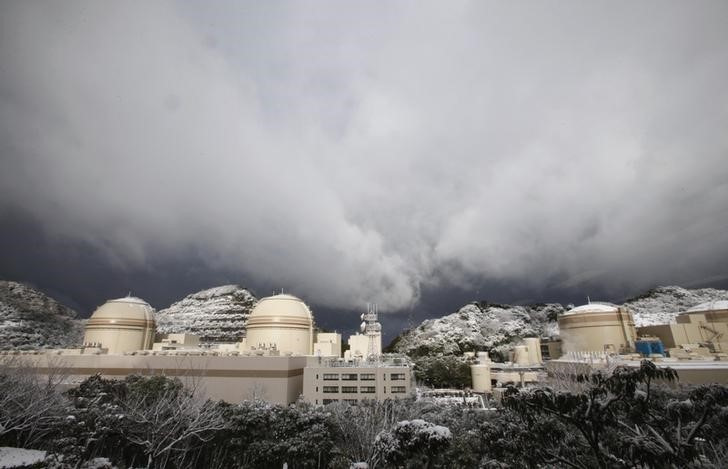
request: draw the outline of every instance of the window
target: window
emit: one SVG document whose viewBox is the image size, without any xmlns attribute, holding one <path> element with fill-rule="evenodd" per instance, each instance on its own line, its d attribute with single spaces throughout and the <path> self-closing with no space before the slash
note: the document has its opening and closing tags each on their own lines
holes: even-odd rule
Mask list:
<svg viewBox="0 0 728 469">
<path fill-rule="evenodd" d="M 363 393 L 375 393 L 375 386 L 361 386 L 360 388 L 360 392 Z"/>
<path fill-rule="evenodd" d="M 391 389 L 391 393 L 395 394 L 398 393 L 405 393 L 406 391 L 406 387 L 404 386 L 392 386 Z"/>
<path fill-rule="evenodd" d="M 323 393 L 338 393 L 339 391 L 339 387 L 337 386 L 323 386 Z"/>
<path fill-rule="evenodd" d="M 342 386 L 342 393 L 357 393 L 357 386 Z"/>
<path fill-rule="evenodd" d="M 341 378 L 342 380 L 351 381 L 355 381 L 358 379 L 358 375 L 355 373 L 353 374 L 342 374 Z"/>
<path fill-rule="evenodd" d="M 405 374 L 403 373 L 391 373 L 390 376 L 391 380 L 395 381 L 398 380 L 405 380 Z"/>
<path fill-rule="evenodd" d="M 352 405 L 356 405 L 358 402 L 358 400 L 356 399 L 343 399 L 343 402 L 345 402 Z"/>
<path fill-rule="evenodd" d="M 362 373 L 360 376 L 360 380 L 365 381 L 371 381 L 375 380 L 375 374 L 373 373 Z"/>
<path fill-rule="evenodd" d="M 334 373 L 330 374 L 325 373 L 324 375 L 323 373 L 323 380 L 339 380 L 339 375 L 338 373 Z"/>
<path fill-rule="evenodd" d="M 338 399 L 323 399 L 323 405 L 326 405 L 334 402 L 338 402 Z"/>
</svg>

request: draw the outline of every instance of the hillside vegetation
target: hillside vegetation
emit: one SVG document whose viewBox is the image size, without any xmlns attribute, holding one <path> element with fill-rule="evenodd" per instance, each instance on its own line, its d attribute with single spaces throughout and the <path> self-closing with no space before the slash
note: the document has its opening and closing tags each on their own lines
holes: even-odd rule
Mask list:
<svg viewBox="0 0 728 469">
<path fill-rule="evenodd" d="M 27 285 L 10 281 L 0 281 L 0 344 L 7 349 L 23 349 L 65 347 L 75 346 L 81 343 L 83 335 L 83 322 L 77 319 L 77 313 L 72 309 L 61 304 L 49 296 Z"/>
<path fill-rule="evenodd" d="M 237 285 L 225 285 L 204 290 L 191 294 L 167 308 L 156 312 L 157 329 L 158 333 L 186 333 L 198 335 L 202 342 L 212 343 L 231 342 L 239 342 L 245 335 L 247 319 L 257 300 L 249 291 Z"/>
</svg>

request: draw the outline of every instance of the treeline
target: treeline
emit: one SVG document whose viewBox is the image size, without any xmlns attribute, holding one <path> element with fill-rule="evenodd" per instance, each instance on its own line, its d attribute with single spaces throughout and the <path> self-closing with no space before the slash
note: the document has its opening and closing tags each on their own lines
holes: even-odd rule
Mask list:
<svg viewBox="0 0 728 469">
<path fill-rule="evenodd" d="M 644 362 L 639 369 L 618 368 L 608 375 L 595 374 L 572 381 L 560 380 L 528 391 L 511 388 L 496 411 L 486 411 L 407 400 L 349 406 L 342 403 L 319 408 L 304 404 L 280 406 L 256 400 L 233 404 L 203 400 L 171 378 L 131 376 L 118 381 L 92 376 L 76 388 L 59 393 L 52 378 L 40 383 L 32 374 L 13 366 L 0 367 L 0 446 L 44 449 L 51 455 L 42 467 L 74 468 L 102 456 L 119 468 L 281 468 L 285 462 L 289 468 L 349 468 L 355 462 L 366 462 L 370 468 L 527 468 L 548 467 L 583 468 L 720 468 L 728 462 L 728 388 L 716 384 L 689 388 L 664 383 L 675 382 L 675 373 Z"/>
</svg>

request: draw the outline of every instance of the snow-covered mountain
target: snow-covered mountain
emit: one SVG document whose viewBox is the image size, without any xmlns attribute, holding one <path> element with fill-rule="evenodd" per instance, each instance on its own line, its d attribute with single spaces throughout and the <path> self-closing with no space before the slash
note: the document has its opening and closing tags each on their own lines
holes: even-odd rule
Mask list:
<svg viewBox="0 0 728 469">
<path fill-rule="evenodd" d="M 456 312 L 437 319 L 426 320 L 413 330 L 404 332 L 393 341 L 389 348 L 393 351 L 407 354 L 414 357 L 433 354 L 456 355 L 466 351 L 485 349 L 503 353 L 525 336 L 552 336 L 558 334 L 557 315 L 566 309 L 560 304 L 517 306 L 491 304 L 479 302 L 465 305 Z M 627 301 L 622 305 L 632 310 L 637 326 L 672 322 L 677 314 L 701 303 L 718 300 L 728 300 L 728 291 L 713 289 L 687 289 L 676 286 L 656 287 Z"/>
<path fill-rule="evenodd" d="M 83 334 L 83 321 L 77 320 L 77 312 L 63 305 L 41 292 L 27 285 L 10 281 L 0 281 L 0 348 L 7 349 L 26 349 L 76 346 L 82 342 Z"/>
<path fill-rule="evenodd" d="M 236 285 L 225 285 L 197 292 L 189 295 L 165 309 L 156 312 L 157 333 L 188 333 L 200 336 L 202 342 L 212 343 L 229 342 L 236 342 L 245 336 L 245 329 L 248 315 L 258 300 L 248 290 Z"/>
<path fill-rule="evenodd" d="M 656 287 L 643 294 L 628 300 L 623 304 L 634 313 L 636 326 L 640 326 L 673 322 L 677 314 L 699 304 L 719 300 L 728 300 L 728 291 L 709 288 L 697 289 L 687 289 L 676 286 Z"/>
</svg>

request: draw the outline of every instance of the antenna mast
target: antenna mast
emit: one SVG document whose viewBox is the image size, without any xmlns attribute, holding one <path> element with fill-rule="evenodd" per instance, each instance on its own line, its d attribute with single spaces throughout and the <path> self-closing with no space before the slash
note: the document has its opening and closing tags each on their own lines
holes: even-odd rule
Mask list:
<svg viewBox="0 0 728 469">
<path fill-rule="evenodd" d="M 381 325 L 378 321 L 378 308 L 376 304 L 371 303 L 367 305 L 367 312 L 361 316 L 364 322 L 362 324 L 364 333 L 368 338 L 368 357 L 377 356 L 381 355 Z"/>
</svg>

